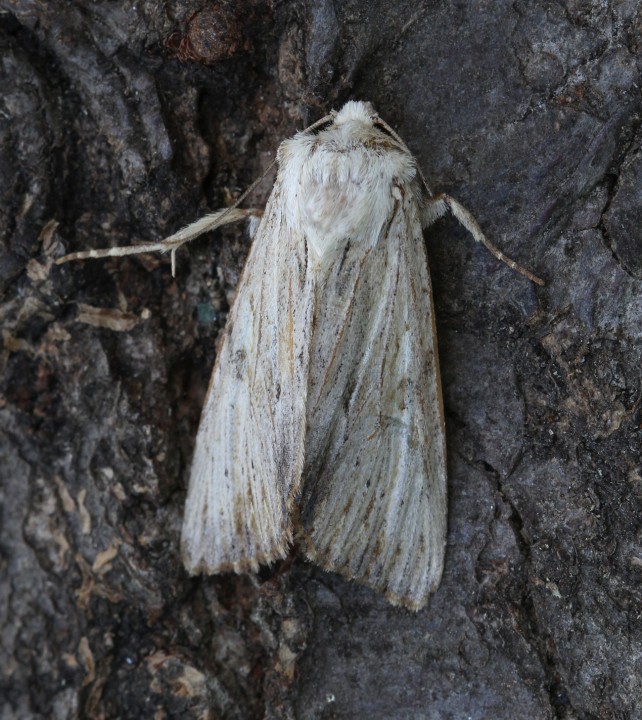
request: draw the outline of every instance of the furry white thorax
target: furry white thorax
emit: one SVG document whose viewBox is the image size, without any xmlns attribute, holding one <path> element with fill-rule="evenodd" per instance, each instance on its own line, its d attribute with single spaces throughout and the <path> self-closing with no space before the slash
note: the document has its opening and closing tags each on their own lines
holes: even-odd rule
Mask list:
<svg viewBox="0 0 642 720">
<path fill-rule="evenodd" d="M 308 241 L 314 262 L 325 265 L 342 252 L 347 241 L 375 244 L 391 215 L 395 201 L 400 198 L 399 186 L 410 192 L 417 192 L 415 162 L 411 155 L 386 133 L 374 125 L 374 110 L 369 103 L 348 102 L 330 125 L 317 134 L 301 133 L 282 143 L 278 152 L 279 168 L 283 190 L 283 207 L 287 209 L 287 222 L 295 232 L 303 232 Z"/>
</svg>

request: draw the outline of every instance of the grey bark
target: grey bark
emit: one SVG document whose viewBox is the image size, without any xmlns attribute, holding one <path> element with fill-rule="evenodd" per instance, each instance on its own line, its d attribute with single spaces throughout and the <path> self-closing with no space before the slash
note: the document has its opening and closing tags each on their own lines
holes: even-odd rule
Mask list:
<svg viewBox="0 0 642 720">
<path fill-rule="evenodd" d="M 2 524 L 0 540 L 0 717 L 5 718 L 392 718 L 517 720 L 639 718 L 642 693 L 641 536 L 642 175 L 640 82 L 642 11 L 635 0 L 452 2 L 302 0 L 270 3 L 1 1 L 0 158 L 2 330 L 0 421 Z M 490 239 L 548 282 L 541 290 L 500 264 L 448 220 L 426 233 L 436 302 L 449 451 L 449 533 L 445 578 L 428 607 L 416 615 L 390 606 L 375 593 L 315 568 L 297 557 L 256 577 L 187 578 L 178 553 L 180 522 L 192 445 L 220 330 L 249 244 L 243 229 L 233 228 L 197 243 L 179 257 L 177 277 L 171 278 L 167 259 L 146 256 L 52 267 L 52 259 L 66 251 L 157 239 L 233 198 L 267 167 L 279 141 L 349 98 L 368 99 L 408 143 L 433 188 L 453 194 L 474 213 Z M 258 206 L 269 194 L 269 178 L 253 197 Z"/>
</svg>

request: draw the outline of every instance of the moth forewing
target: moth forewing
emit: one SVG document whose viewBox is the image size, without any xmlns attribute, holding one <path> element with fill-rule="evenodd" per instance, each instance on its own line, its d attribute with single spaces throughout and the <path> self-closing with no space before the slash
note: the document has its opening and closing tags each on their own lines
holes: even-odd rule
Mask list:
<svg viewBox="0 0 642 720">
<path fill-rule="evenodd" d="M 375 128 L 361 149 L 372 178 L 384 178 L 383 183 L 362 181 L 384 207 L 393 198 L 390 215 L 377 225 L 364 224 L 363 233 L 351 236 L 349 248 L 337 257 L 321 283 L 332 302 L 318 304 L 311 351 L 305 464 L 301 504 L 305 554 L 323 566 L 382 591 L 391 602 L 419 609 L 438 585 L 442 574 L 446 531 L 446 466 L 444 428 L 429 275 L 418 207 L 419 187 L 413 173 L 413 160 L 408 154 L 401 173 L 388 155 L 378 153 L 377 144 L 388 140 Z M 342 155 L 346 162 L 356 162 L 358 158 Z"/>
<path fill-rule="evenodd" d="M 244 572 L 284 556 L 295 533 L 310 559 L 382 592 L 390 601 L 416 610 L 425 605 L 442 576 L 446 533 L 446 458 L 443 413 L 431 288 L 422 229 L 449 211 L 494 255 L 538 284 L 541 280 L 508 258 L 486 239 L 473 217 L 450 196 L 431 194 L 406 145 L 374 112 L 369 103 L 351 102 L 281 145 L 278 154 L 279 169 L 273 190 L 255 236 L 217 357 L 196 440 L 182 532 L 182 556 L 189 573 Z M 199 234 L 229 222 L 261 214 L 234 206 L 197 221 L 163 242 L 137 248 L 120 248 L 71 254 L 57 261 L 177 248 Z"/>
<path fill-rule="evenodd" d="M 182 531 L 182 556 L 189 573 L 257 570 L 259 563 L 267 563 L 284 556 L 292 536 L 290 506 L 300 481 L 303 458 L 303 442 L 307 373 L 299 358 L 307 353 L 311 328 L 311 276 L 308 271 L 304 237 L 286 226 L 283 206 L 277 202 L 281 180 L 277 179 L 273 193 L 256 233 L 225 330 L 198 428 Z"/>
</svg>

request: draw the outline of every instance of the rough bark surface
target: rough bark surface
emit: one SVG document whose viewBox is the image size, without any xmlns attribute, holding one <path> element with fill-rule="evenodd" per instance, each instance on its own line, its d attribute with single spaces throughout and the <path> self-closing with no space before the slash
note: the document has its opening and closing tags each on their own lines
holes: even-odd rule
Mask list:
<svg viewBox="0 0 642 720">
<path fill-rule="evenodd" d="M 1 377 L 0 710 L 1 718 L 267 718 L 472 719 L 513 720 L 639 718 L 642 693 L 642 450 L 642 176 L 640 84 L 642 11 L 637 0 L 451 2 L 302 0 L 246 3 L 0 0 Z M 179 561 L 179 530 L 192 445 L 219 335 L 249 242 L 241 228 L 230 228 L 181 252 L 175 280 L 166 259 L 149 256 L 52 266 L 52 259 L 67 251 L 161 238 L 209 210 L 227 204 L 266 168 L 280 140 L 349 98 L 368 99 L 410 145 L 433 188 L 452 193 L 474 213 L 491 240 L 548 282 L 541 290 L 494 260 L 449 219 L 426 234 L 435 291 L 449 449 L 449 532 L 445 578 L 429 606 L 416 615 L 390 606 L 379 596 L 297 559 L 253 577 L 188 578 Z M 253 198 L 258 206 L 270 192 L 267 178 Z"/>
</svg>

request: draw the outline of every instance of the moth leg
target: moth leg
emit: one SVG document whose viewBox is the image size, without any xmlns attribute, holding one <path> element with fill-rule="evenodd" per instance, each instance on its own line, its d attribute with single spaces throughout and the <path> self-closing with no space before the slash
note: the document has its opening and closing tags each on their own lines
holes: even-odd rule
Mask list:
<svg viewBox="0 0 642 720">
<path fill-rule="evenodd" d="M 422 211 L 422 224 L 425 229 L 449 211 L 473 237 L 475 241 L 480 242 L 499 260 L 538 285 L 544 285 L 544 281 L 507 256 L 486 238 L 476 220 L 468 210 L 453 198 L 446 194 L 438 193 L 427 200 Z"/>
<path fill-rule="evenodd" d="M 174 234 L 158 242 L 132 246 L 82 251 L 68 254 L 54 261 L 59 265 L 70 261 L 93 258 L 115 257 L 152 252 L 172 252 L 172 275 L 174 268 L 174 252 L 184 244 L 201 235 L 222 226 L 242 220 L 255 218 L 262 216 L 262 210 L 256 209 L 241 209 L 234 207 L 230 207 L 208 214 Z"/>
<path fill-rule="evenodd" d="M 263 211 L 259 209 L 241 209 L 234 207 L 229 207 L 206 215 L 187 226 L 176 233 L 166 238 L 158 244 L 163 246 L 165 250 L 175 250 L 183 244 L 205 233 L 226 225 L 243 220 L 251 220 L 256 217 L 262 217 Z"/>
<path fill-rule="evenodd" d="M 247 225 L 249 236 L 253 241 L 257 232 L 264 214 L 262 210 L 254 210 L 252 215 L 248 216 L 248 221 Z"/>
</svg>

